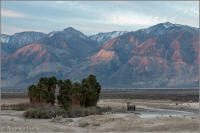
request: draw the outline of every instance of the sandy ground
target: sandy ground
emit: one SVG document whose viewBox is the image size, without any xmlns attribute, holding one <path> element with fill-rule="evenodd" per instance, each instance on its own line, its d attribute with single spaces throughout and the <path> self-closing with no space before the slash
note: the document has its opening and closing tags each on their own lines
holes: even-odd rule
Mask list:
<svg viewBox="0 0 200 133">
<path fill-rule="evenodd" d="M 93 115 L 85 117 L 69 119 L 65 118 L 58 122 L 55 122 L 50 119 L 24 119 L 22 115 L 23 115 L 23 111 L 13 111 L 5 110 L 0 112 L 0 117 L 1 131 L 7 131 L 11 132 L 18 131 L 46 132 L 134 132 L 132 133 L 150 132 L 161 133 L 159 132 L 168 133 L 178 133 L 176 132 L 185 133 L 191 132 L 198 133 L 199 131 L 199 124 L 198 113 L 192 117 L 186 117 L 168 116 L 144 117 L 144 118 L 137 114 L 131 113 L 114 113 L 110 112 L 103 115 Z M 136 105 L 136 109 L 140 108 L 145 109 L 171 109 L 179 111 L 187 110 L 192 111 L 197 111 L 198 107 L 199 107 L 199 103 L 183 103 L 179 102 L 175 103 L 171 101 L 163 100 L 142 100 L 138 99 L 134 100 L 126 99 L 101 99 L 98 104 L 100 106 L 105 106 L 105 107 L 109 106 L 114 109 L 126 108 L 126 103 L 129 102 Z M 8 104 L 25 103 L 29 101 L 27 99 L 14 98 L 16 99 L 3 99 L 0 104 Z M 88 123 L 88 126 L 83 128 L 78 125 L 81 123 Z"/>
<path fill-rule="evenodd" d="M 3 105 L 4 104 L 8 105 L 13 104 L 26 103 L 30 102 L 29 101 L 29 99 L 27 98 L 8 98 L 4 99 L 1 99 L 1 104 Z"/>
</svg>

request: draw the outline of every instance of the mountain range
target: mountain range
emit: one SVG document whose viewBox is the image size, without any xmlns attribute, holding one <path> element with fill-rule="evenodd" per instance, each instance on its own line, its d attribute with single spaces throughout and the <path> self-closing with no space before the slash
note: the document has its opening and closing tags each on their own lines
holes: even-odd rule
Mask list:
<svg viewBox="0 0 200 133">
<path fill-rule="evenodd" d="M 65 29 L 61 31 L 55 31 L 47 34 L 39 32 L 23 32 L 12 35 L 1 34 L 1 38 L 2 70 L 2 88 L 25 88 L 32 83 L 36 83 L 41 76 L 50 76 L 54 75 L 59 79 L 64 79 L 69 78 L 74 81 L 78 81 L 90 74 L 95 74 L 103 87 L 104 88 L 147 88 L 192 87 L 197 87 L 199 82 L 198 75 L 198 57 L 199 35 L 199 29 L 194 27 L 167 22 L 155 25 L 148 28 L 130 32 L 124 31 L 116 31 L 105 33 L 101 33 L 90 36 L 85 35 L 81 32 L 71 27 Z"/>
</svg>

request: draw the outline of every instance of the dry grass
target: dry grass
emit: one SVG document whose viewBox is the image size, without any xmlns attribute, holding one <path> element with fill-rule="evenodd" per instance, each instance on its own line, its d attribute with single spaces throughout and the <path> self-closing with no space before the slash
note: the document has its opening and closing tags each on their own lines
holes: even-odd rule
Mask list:
<svg viewBox="0 0 200 133">
<path fill-rule="evenodd" d="M 31 105 L 28 103 L 22 103 L 18 104 L 14 104 L 8 105 L 5 104 L 1 105 L 1 110 L 10 110 L 23 111 L 28 109 L 32 106 L 33 108 L 33 105 Z"/>
<path fill-rule="evenodd" d="M 25 111 L 24 113 L 24 117 L 27 118 L 45 119 L 54 118 L 60 116 L 64 118 L 72 118 L 81 117 L 98 114 L 99 115 L 103 113 L 104 112 L 110 111 L 110 108 L 104 107 L 86 107 L 88 108 L 82 107 L 74 107 L 67 110 L 64 109 L 59 107 L 53 106 L 48 106 L 40 105 L 34 108 L 31 108 Z"/>
</svg>

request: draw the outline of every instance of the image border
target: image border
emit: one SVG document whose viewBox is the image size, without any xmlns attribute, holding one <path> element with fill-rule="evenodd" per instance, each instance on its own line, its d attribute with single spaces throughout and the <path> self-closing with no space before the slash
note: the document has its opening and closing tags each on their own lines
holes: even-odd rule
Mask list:
<svg viewBox="0 0 200 133">
<path fill-rule="evenodd" d="M 159 2 L 164 1 L 199 1 L 199 28 L 198 26 L 199 32 L 199 51 L 200 53 L 200 1 L 198 0 L 1 0 L 0 2 L 0 6 L 2 1 L 4 2 L 7 1 L 7 2 L 12 1 L 92 1 L 90 2 L 95 1 L 105 1 L 103 2 L 110 1 L 161 1 Z M 199 133 L 200 131 L 200 79 L 199 82 L 199 86 L 198 84 L 199 94 Z M 200 54 L 199 52 L 198 54 L 198 70 L 199 80 L 200 78 Z M 2 94 L 1 79 L 0 81 L 0 105 L 1 105 L 3 104 L 1 104 L 2 102 Z M 1 48 L 1 40 L 0 43 L 0 59 L 1 57 L 1 51 L 2 53 Z M 0 60 L 0 69 L 1 69 L 1 66 L 2 60 Z M 1 71 L 0 70 L 0 78 L 2 75 Z M 2 25 L 0 25 L 0 29 L 1 31 L 1 27 Z M 60 132 L 56 132 L 54 133 L 59 133 Z M 1 106 L 0 107 L 0 111 L 1 110 Z M 4 132 L 7 133 L 9 132 Z M 30 133 L 32 132 L 27 132 Z M 0 12 L 1 14 L 1 10 Z M 1 128 L 1 124 L 0 126 Z M 53 133 L 55 132 L 51 132 Z M 1 24 L 1 21 L 0 23 Z"/>
</svg>

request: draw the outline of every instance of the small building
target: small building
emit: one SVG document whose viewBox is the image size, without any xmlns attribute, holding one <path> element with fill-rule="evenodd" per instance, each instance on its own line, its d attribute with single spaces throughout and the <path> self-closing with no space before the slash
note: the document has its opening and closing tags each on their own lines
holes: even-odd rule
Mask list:
<svg viewBox="0 0 200 133">
<path fill-rule="evenodd" d="M 135 105 L 130 103 L 129 101 L 127 104 L 127 111 L 135 111 L 136 110 L 136 106 Z"/>
</svg>

